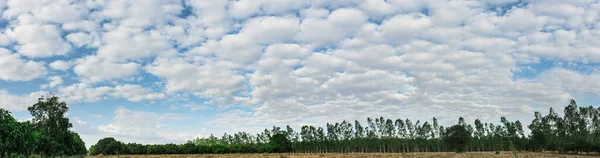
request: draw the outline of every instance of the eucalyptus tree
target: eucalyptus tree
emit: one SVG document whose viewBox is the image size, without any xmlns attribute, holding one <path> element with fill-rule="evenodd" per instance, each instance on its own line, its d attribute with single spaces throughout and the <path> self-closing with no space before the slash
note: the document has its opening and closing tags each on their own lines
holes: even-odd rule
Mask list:
<svg viewBox="0 0 600 158">
<path fill-rule="evenodd" d="M 475 128 L 474 139 L 476 143 L 477 147 L 477 151 L 482 151 L 483 144 L 482 144 L 485 134 L 484 126 L 480 119 L 476 119 L 474 122 Z"/>
</svg>

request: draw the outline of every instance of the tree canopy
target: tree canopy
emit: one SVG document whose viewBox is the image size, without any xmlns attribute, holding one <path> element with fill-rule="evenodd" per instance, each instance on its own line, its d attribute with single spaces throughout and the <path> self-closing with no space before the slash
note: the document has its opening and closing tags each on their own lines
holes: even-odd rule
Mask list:
<svg viewBox="0 0 600 158">
<path fill-rule="evenodd" d="M 7 110 L 0 108 L 0 157 L 27 157 L 34 154 L 45 156 L 80 155 L 87 154 L 86 146 L 77 133 L 69 130 L 72 126 L 68 119 L 63 115 L 68 111 L 68 107 L 66 103 L 60 101 L 58 97 L 51 95 L 52 96 L 39 98 L 37 103 L 27 108 L 33 116 L 32 121 L 19 122 L 14 119 Z"/>
</svg>

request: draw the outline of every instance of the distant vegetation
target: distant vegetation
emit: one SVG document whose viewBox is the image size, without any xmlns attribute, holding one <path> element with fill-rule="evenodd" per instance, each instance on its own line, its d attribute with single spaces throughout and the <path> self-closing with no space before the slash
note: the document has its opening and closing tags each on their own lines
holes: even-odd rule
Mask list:
<svg viewBox="0 0 600 158">
<path fill-rule="evenodd" d="M 14 119 L 7 110 L 0 108 L 0 157 L 29 157 L 32 155 L 38 155 L 46 157 L 51 156 L 85 155 L 87 151 L 83 141 L 82 141 L 77 133 L 69 130 L 72 126 L 68 119 L 64 115 L 68 110 L 67 103 L 59 101 L 58 97 L 53 96 L 39 98 L 37 103 L 27 108 L 33 117 L 32 121 L 19 122 Z"/>
<path fill-rule="evenodd" d="M 531 134 L 525 136 L 522 123 L 518 120 L 513 122 L 501 116 L 501 124 L 484 123 L 477 119 L 473 124 L 467 124 L 461 116 L 456 124 L 448 127 L 440 126 L 436 118 L 433 118 L 432 123 L 404 119 L 367 118 L 367 126 L 362 126 L 359 121 L 335 123 L 328 123 L 325 127 L 303 126 L 300 131 L 296 131 L 288 126 L 284 129 L 275 126 L 270 130 L 266 129 L 261 133 L 255 135 L 244 132 L 239 132 L 232 135 L 226 134 L 219 138 L 211 135 L 207 138 L 197 138 L 184 144 L 145 145 L 134 143 L 125 144 L 112 138 L 104 138 L 90 148 L 90 155 L 102 154 L 106 155 L 125 154 L 209 154 L 232 153 L 280 153 L 284 152 L 305 153 L 340 153 L 359 152 L 382 153 L 407 152 L 444 152 L 453 151 L 457 152 L 474 151 L 511 151 L 516 157 L 519 151 L 546 151 L 583 154 L 593 152 L 600 152 L 600 108 L 588 107 L 578 107 L 575 101 L 571 100 L 570 104 L 564 108 L 564 116 L 560 117 L 551 107 L 548 115 L 543 116 L 538 112 L 534 112 L 535 119 L 527 127 L 531 130 Z"/>
<path fill-rule="evenodd" d="M 467 124 L 463 118 L 459 118 L 457 124 L 448 127 L 440 126 L 434 117 L 432 123 L 404 119 L 367 118 L 366 126 L 361 125 L 360 121 L 335 123 L 327 123 L 325 127 L 303 126 L 300 131 L 296 131 L 288 126 L 284 129 L 275 126 L 255 135 L 244 132 L 235 133 L 231 135 L 226 133 L 220 137 L 211 136 L 206 138 L 198 138 L 191 140 L 184 144 L 166 144 L 148 145 L 133 143 L 124 143 L 109 137 L 100 140 L 87 151 L 83 142 L 77 133 L 69 130 L 73 126 L 64 115 L 68 110 L 67 103 L 60 101 L 57 96 L 39 98 L 38 102 L 27 109 L 33 117 L 32 121 L 19 122 L 12 117 L 9 111 L 0 108 L 0 157 L 28 157 L 32 155 L 49 156 L 89 155 L 152 154 L 210 154 L 233 153 L 333 153 L 365 152 L 374 153 L 417 152 L 444 152 L 453 151 L 457 152 L 474 151 L 512 151 L 515 156 L 521 151 L 545 151 L 580 154 L 600 152 L 600 108 L 589 107 L 578 107 L 575 101 L 571 100 L 570 104 L 564 108 L 562 117 L 550 107 L 548 115 L 542 116 L 539 112 L 535 112 L 534 118 L 528 127 L 532 132 L 525 136 L 522 123 L 518 120 L 513 122 L 504 117 L 500 118 L 502 124 L 484 123 L 477 119 L 473 124 Z"/>
</svg>

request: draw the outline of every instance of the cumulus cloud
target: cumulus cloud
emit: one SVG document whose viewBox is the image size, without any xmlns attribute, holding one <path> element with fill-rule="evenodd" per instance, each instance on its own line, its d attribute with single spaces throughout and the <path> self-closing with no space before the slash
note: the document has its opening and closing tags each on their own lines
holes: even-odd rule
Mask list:
<svg viewBox="0 0 600 158">
<path fill-rule="evenodd" d="M 16 27 L 12 30 L 5 33 L 12 38 L 20 44 L 16 47 L 19 53 L 25 56 L 34 58 L 45 57 L 49 57 L 59 55 L 66 55 L 72 49 L 71 45 L 66 42 L 60 35 L 61 31 L 56 26 L 52 25 L 37 25 L 34 24 L 30 25 L 20 25 Z"/>
<path fill-rule="evenodd" d="M 92 38 L 94 38 L 90 35 L 85 33 L 77 32 L 79 33 L 72 33 L 66 36 L 66 39 L 70 42 L 75 46 L 78 47 L 82 47 L 82 46 L 90 44 L 92 42 Z"/>
<path fill-rule="evenodd" d="M 72 64 L 73 66 L 72 62 L 68 61 L 58 60 L 55 61 L 49 64 L 50 68 L 57 70 L 61 70 L 64 71 L 71 68 Z"/>
<path fill-rule="evenodd" d="M 216 103 L 222 102 L 226 104 L 231 102 L 234 92 L 242 90 L 245 77 L 238 74 L 234 71 L 227 69 L 227 66 L 222 63 L 208 61 L 201 66 L 190 63 L 182 59 L 158 59 L 151 65 L 149 65 L 145 68 L 147 72 L 165 79 L 166 81 L 166 92 L 171 93 L 182 91 L 195 92 L 195 94 L 205 98 L 209 98 Z"/>
<path fill-rule="evenodd" d="M 137 102 L 145 100 L 154 100 L 161 99 L 165 98 L 165 95 L 161 93 L 153 93 L 143 87 L 139 85 L 133 85 L 125 84 L 127 85 L 122 85 L 114 87 L 113 91 L 114 91 L 111 95 L 115 97 L 121 97 L 133 102 Z"/>
<path fill-rule="evenodd" d="M 88 82 L 110 81 L 112 80 L 119 79 L 127 77 L 131 77 L 137 74 L 141 66 L 137 63 L 133 62 L 125 62 L 121 63 L 108 60 L 101 57 L 93 56 L 89 56 L 77 60 L 77 65 L 73 69 L 75 73 L 83 77 L 81 81 Z"/>
<path fill-rule="evenodd" d="M 595 1 L 519 1 L 515 0 L 441 1 L 408 0 L 328 1 L 266 0 L 158 1 L 72 1 L 0 0 L 0 26 L 0 79 L 18 86 L 9 86 L 1 95 L 14 101 L 30 95 L 11 93 L 20 85 L 33 83 L 15 81 L 31 81 L 47 75 L 52 76 L 36 87 L 55 90 L 68 101 L 80 103 L 99 102 L 112 99 L 122 99 L 130 106 L 139 106 L 147 101 L 182 106 L 192 112 L 218 107 L 218 118 L 208 122 L 212 127 L 244 121 L 248 126 L 230 128 L 252 130 L 258 126 L 315 124 L 342 119 L 350 120 L 376 116 L 427 119 L 436 115 L 442 122 L 465 116 L 492 121 L 501 116 L 511 116 L 527 119 L 533 111 L 560 106 L 570 98 L 600 97 L 597 66 L 600 61 L 599 3 Z M 184 139 L 188 134 L 159 130 L 163 113 L 138 111 L 117 108 L 114 122 L 95 127 L 105 134 L 146 139 L 159 136 L 162 141 Z M 120 122 L 129 114 L 142 125 L 128 130 L 130 124 Z M 40 89 L 27 89 L 32 95 Z M 54 71 L 46 72 L 46 63 Z M 13 109 L 23 108 L 4 104 Z"/>
<path fill-rule="evenodd" d="M 33 61 L 29 61 L 22 58 L 19 54 L 15 54 L 8 50 L 0 47 L 0 79 L 4 80 L 13 81 L 28 81 L 44 76 L 47 72 L 47 71 L 43 63 Z"/>
<path fill-rule="evenodd" d="M 23 111 L 27 109 L 27 107 L 28 107 L 36 103 L 38 98 L 42 96 L 47 94 L 47 92 L 41 91 L 33 92 L 28 94 L 20 95 L 16 95 L 12 94 L 5 90 L 0 90 L 0 108 L 3 108 L 10 111 Z"/>
<path fill-rule="evenodd" d="M 62 77 L 58 76 L 52 76 L 48 78 L 48 83 L 46 84 L 41 85 L 41 89 L 53 88 L 61 84 L 63 84 L 63 80 Z"/>
<path fill-rule="evenodd" d="M 139 85 L 132 85 L 128 84 L 120 85 L 113 87 L 105 86 L 101 86 L 95 87 L 89 84 L 83 83 L 77 83 L 67 86 L 60 86 L 56 88 L 58 92 L 57 95 L 64 98 L 67 102 L 96 102 L 107 99 L 111 98 L 122 98 L 132 102 L 137 102 L 151 100 L 159 100 L 165 98 L 165 94 L 159 93 L 143 87 Z"/>
</svg>

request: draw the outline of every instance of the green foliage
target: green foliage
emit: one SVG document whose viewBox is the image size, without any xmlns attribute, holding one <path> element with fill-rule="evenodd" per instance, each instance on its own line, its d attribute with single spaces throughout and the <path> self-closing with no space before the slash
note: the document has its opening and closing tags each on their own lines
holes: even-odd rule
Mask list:
<svg viewBox="0 0 600 158">
<path fill-rule="evenodd" d="M 95 149 L 95 145 L 92 145 L 89 149 L 88 151 L 88 155 L 98 155 L 99 154 Z"/>
<path fill-rule="evenodd" d="M 471 135 L 467 130 L 466 126 L 464 125 L 458 124 L 460 125 L 454 125 L 450 127 L 446 130 L 446 134 L 444 138 L 444 143 L 445 141 L 446 145 L 452 147 L 455 152 L 465 152 L 470 139 Z"/>
<path fill-rule="evenodd" d="M 186 143 L 181 145 L 180 147 L 182 151 L 182 153 L 187 154 L 194 154 L 199 153 L 199 149 L 195 144 L 190 141 L 189 141 Z"/>
<path fill-rule="evenodd" d="M 11 157 L 16 156 L 27 156 L 32 154 L 37 145 L 37 141 L 34 136 L 34 130 L 29 122 L 17 122 L 10 114 L 7 110 L 0 108 L 0 157 L 4 157 L 9 156 Z"/>
<path fill-rule="evenodd" d="M 293 150 L 292 147 L 292 142 L 289 140 L 288 139 L 286 135 L 279 133 L 277 133 L 270 138 L 269 143 L 273 149 L 273 152 L 280 153 L 286 152 L 290 152 Z"/>
<path fill-rule="evenodd" d="M 87 154 L 87 150 L 86 149 L 85 144 L 78 134 L 74 132 L 70 131 L 69 132 L 70 138 L 71 138 L 69 142 L 66 144 L 70 144 L 69 147 L 70 150 L 68 155 L 83 155 Z"/>
<path fill-rule="evenodd" d="M 147 146 L 141 144 L 133 143 L 128 143 L 125 148 L 127 149 L 127 154 L 132 154 L 137 155 L 148 154 Z"/>
<path fill-rule="evenodd" d="M 165 154 L 165 150 L 166 151 L 163 145 L 150 145 L 147 147 L 148 153 L 149 154 Z"/>
<path fill-rule="evenodd" d="M 39 143 L 36 149 L 36 152 L 43 156 L 68 155 L 78 155 L 87 153 L 83 142 L 76 133 L 69 131 L 72 125 L 69 121 L 69 119 L 64 116 L 69 109 L 66 103 L 61 101 L 56 96 L 52 95 L 51 97 L 45 97 L 39 98 L 37 103 L 30 107 L 28 109 L 33 117 L 32 124 L 41 134 L 37 136 Z"/>
<path fill-rule="evenodd" d="M 10 114 L 10 112 L 0 108 L 0 157 L 28 157 L 32 155 L 51 156 L 76 155 L 83 155 L 87 153 L 84 143 L 81 139 L 78 134 L 69 130 L 73 126 L 64 115 L 68 110 L 66 103 L 59 101 L 57 96 L 46 97 L 39 98 L 37 103 L 27 108 L 33 116 L 32 122 L 28 121 L 24 122 L 17 122 Z"/>
<path fill-rule="evenodd" d="M 122 143 L 118 141 L 111 137 L 107 137 L 109 138 L 104 138 L 100 140 L 94 145 L 95 147 L 95 151 L 94 155 L 97 154 L 108 155 L 112 155 L 121 154 L 119 153 L 122 149 Z"/>
</svg>

